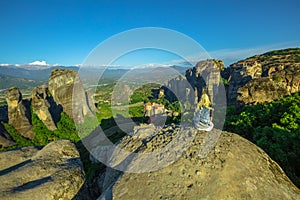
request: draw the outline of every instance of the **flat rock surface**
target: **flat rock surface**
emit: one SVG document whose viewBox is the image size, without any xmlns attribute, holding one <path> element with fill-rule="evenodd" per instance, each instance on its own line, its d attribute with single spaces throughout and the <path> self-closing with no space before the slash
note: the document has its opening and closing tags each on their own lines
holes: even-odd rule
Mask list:
<svg viewBox="0 0 300 200">
<path fill-rule="evenodd" d="M 82 164 L 77 150 L 71 142 L 67 140 L 58 140 L 60 141 L 55 141 L 49 144 L 40 150 L 35 147 L 27 147 L 20 149 L 0 153 L 0 199 L 28 199 L 32 200 L 49 199 L 73 199 L 83 185 L 85 180 Z"/>
<path fill-rule="evenodd" d="M 273 161 L 264 151 L 252 143 L 238 135 L 214 129 L 210 132 L 198 131 L 191 127 L 187 127 L 183 129 L 190 134 L 180 133 L 186 136 L 185 140 L 191 137 L 189 146 L 175 162 L 171 162 L 168 166 L 159 169 L 155 171 L 137 173 L 121 172 L 108 168 L 103 186 L 107 189 L 98 199 L 131 199 L 219 199 L 300 199 L 300 191 L 288 178 L 278 164 Z M 132 138 L 126 136 L 119 145 L 122 149 L 132 150 L 141 154 L 155 151 L 162 152 L 162 149 L 180 132 L 177 127 L 166 127 L 164 131 L 168 131 L 175 130 L 176 134 L 165 134 L 164 138 L 159 134 L 148 140 L 143 140 Z M 149 162 L 145 165 L 138 163 L 136 157 L 130 158 L 131 162 L 125 163 L 129 168 L 132 166 L 149 167 Z M 127 160 L 117 152 L 118 156 L 115 157 L 114 163 L 122 163 L 121 160 Z M 158 157 L 153 166 L 160 164 L 160 159 L 165 157 Z M 170 150 L 164 154 L 172 154 Z M 174 145 L 174 151 L 176 151 L 176 145 Z"/>
</svg>

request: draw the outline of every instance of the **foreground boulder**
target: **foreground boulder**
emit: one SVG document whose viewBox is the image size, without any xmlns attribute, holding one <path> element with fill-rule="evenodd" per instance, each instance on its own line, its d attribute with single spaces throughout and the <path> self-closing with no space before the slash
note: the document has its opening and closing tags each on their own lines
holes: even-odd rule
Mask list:
<svg viewBox="0 0 300 200">
<path fill-rule="evenodd" d="M 26 147 L 18 150 L 14 150 L 0 153 L 0 199 L 30 199 L 34 200 L 47 199 L 71 199 L 75 197 L 85 182 L 84 173 L 81 161 L 77 150 L 71 142 L 67 140 L 59 140 L 61 141 L 56 141 L 49 144 L 40 150 L 35 147 Z M 88 198 L 88 194 L 85 194 L 86 198 Z"/>
<path fill-rule="evenodd" d="M 30 102 L 26 101 L 27 100 L 22 100 L 22 95 L 19 89 L 15 87 L 11 87 L 7 92 L 6 95 L 6 99 L 8 107 L 8 119 L 9 124 L 13 126 L 21 135 L 27 138 L 32 139 L 34 138 L 34 133 L 32 130 L 33 128 L 31 124 L 31 123 Z"/>
<path fill-rule="evenodd" d="M 127 158 L 131 155 L 122 156 L 118 150 L 111 160 L 111 164 L 116 167 L 126 165 L 123 169 L 140 169 L 141 173 L 136 173 L 120 172 L 107 167 L 103 185 L 105 191 L 98 199 L 120 199 L 124 200 L 129 199 L 238 199 L 300 199 L 300 191 L 288 178 L 278 164 L 273 161 L 264 151 L 247 140 L 235 134 L 220 131 L 215 129 L 210 132 L 206 132 L 198 131 L 191 127 L 186 127 L 180 132 L 178 127 L 165 127 L 162 132 L 150 138 L 142 140 L 135 137 L 126 136 L 119 145 L 121 148 L 142 154 L 158 151 L 158 156 L 148 164 L 149 158 L 140 162 L 135 158 L 139 156 L 131 157 L 130 162 L 125 163 Z M 167 151 L 163 154 L 163 149 L 175 138 L 178 133 L 185 136 L 183 139 L 180 135 L 178 141 L 172 148 L 176 153 L 179 143 L 187 140 L 191 141 L 187 150 L 174 162 L 167 160 L 172 157 L 173 151 Z M 154 171 L 147 172 L 143 169 L 150 167 L 149 169 L 161 164 L 165 157 L 169 165 Z"/>
</svg>

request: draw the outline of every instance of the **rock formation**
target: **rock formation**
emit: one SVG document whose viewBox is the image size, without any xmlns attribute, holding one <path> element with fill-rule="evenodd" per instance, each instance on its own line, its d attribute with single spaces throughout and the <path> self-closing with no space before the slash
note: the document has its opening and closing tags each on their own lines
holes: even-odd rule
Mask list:
<svg viewBox="0 0 300 200">
<path fill-rule="evenodd" d="M 168 81 L 166 85 L 163 88 L 165 92 L 167 98 L 171 101 L 185 100 L 190 98 L 189 94 L 190 93 L 186 90 L 192 87 L 190 86 L 189 88 L 189 84 L 184 76 L 179 76 L 175 78 Z M 192 101 L 194 100 L 193 98 Z"/>
<path fill-rule="evenodd" d="M 26 100 L 22 99 L 22 94 L 18 88 L 14 87 L 8 90 L 6 94 L 7 107 L 1 107 L 0 111 L 1 111 L 0 121 L 8 122 L 11 125 L 23 136 L 30 139 L 34 139 L 34 134 L 31 119 L 32 112 L 31 114 L 30 106 L 32 106 L 32 110 L 45 125 L 49 130 L 53 130 L 57 129 L 56 124 L 60 119 L 61 112 L 64 111 L 73 119 L 75 123 L 80 123 L 84 122 L 84 117 L 87 115 L 93 116 L 92 112 L 96 109 L 91 97 L 84 91 L 83 86 L 78 76 L 77 72 L 70 70 L 54 69 L 49 79 L 49 89 L 44 85 L 40 87 L 35 87 L 31 94 L 30 99 Z"/>
<path fill-rule="evenodd" d="M 51 107 L 51 104 L 55 104 L 55 102 L 51 101 L 51 98 L 47 88 L 45 87 L 47 86 L 44 86 L 40 87 L 35 87 L 32 92 L 31 95 L 31 103 L 33 110 L 33 112 L 35 112 L 40 120 L 44 123 L 49 130 L 53 130 L 57 129 L 56 124 L 55 126 L 55 121 L 50 111 L 52 111 L 52 113 L 56 113 L 56 118 L 60 113 L 59 111 L 57 112 L 55 108 Z"/>
<path fill-rule="evenodd" d="M 208 87 L 208 91 L 213 101 L 213 97 L 217 95 L 218 93 L 220 83 L 221 79 L 221 74 L 220 72 L 224 69 L 224 65 L 223 61 L 213 59 L 211 60 L 206 60 L 198 62 L 194 68 L 186 70 L 186 77 L 189 82 L 197 93 L 196 94 L 197 100 L 196 98 L 197 103 L 200 99 L 202 92 L 202 87 L 206 86 Z"/>
<path fill-rule="evenodd" d="M 165 91 L 167 98 L 172 101 L 177 100 L 184 102 L 188 102 L 193 105 L 197 103 L 200 99 L 202 94 L 202 87 L 207 86 L 212 101 L 218 101 L 218 99 L 216 98 L 222 89 L 220 86 L 221 78 L 221 72 L 224 68 L 224 64 L 222 61 L 214 59 L 206 60 L 198 62 L 195 67 L 187 70 L 184 77 L 180 76 L 171 80 L 166 84 Z"/>
<path fill-rule="evenodd" d="M 15 143 L 12 139 L 8 132 L 7 132 L 1 122 L 0 124 L 0 149 L 3 148 L 15 145 Z"/>
<path fill-rule="evenodd" d="M 274 99 L 278 99 L 283 96 L 289 95 L 290 93 L 284 85 L 275 82 L 271 79 L 267 78 L 258 78 L 260 79 L 255 79 L 250 81 L 247 83 L 242 87 L 238 88 L 237 92 L 239 95 L 237 98 L 237 100 L 246 104 L 254 104 L 260 102 L 270 102 L 274 100 Z"/>
<path fill-rule="evenodd" d="M 215 129 L 211 132 L 206 132 L 198 131 L 190 127 L 184 127 L 182 134 L 187 136 L 181 139 L 190 139 L 190 143 L 188 148 L 177 160 L 166 167 L 151 172 L 135 173 L 121 172 L 108 168 L 102 181 L 105 192 L 97 199 L 120 199 L 124 200 L 129 199 L 293 199 L 295 200 L 300 198 L 300 191 L 288 178 L 278 164 L 273 161 L 264 151 L 245 139 L 235 134 L 220 131 Z M 174 138 L 179 131 L 179 127 L 164 127 L 161 133 L 147 139 L 143 139 L 127 136 L 121 140 L 119 147 L 140 154 L 144 154 L 158 151 L 159 156 L 151 163 L 146 164 L 140 163 L 133 157 L 126 163 L 127 169 L 135 166 L 141 169 L 150 165 L 155 166 L 160 164 L 162 158 L 169 158 L 168 155 L 172 155 L 174 151 L 169 151 L 162 155 L 163 150 Z M 126 157 L 120 155 L 118 149 L 115 155 L 111 160 L 113 165 L 119 166 Z M 173 150 L 176 150 L 177 145 L 174 145 Z"/>
<path fill-rule="evenodd" d="M 63 111 L 67 113 L 71 119 L 73 119 L 75 123 L 84 123 L 84 115 L 92 115 L 91 109 L 88 105 L 88 99 L 85 92 L 77 72 L 70 70 L 54 69 L 51 74 L 48 83 L 49 90 L 54 99 L 56 103 L 62 105 Z"/>
<path fill-rule="evenodd" d="M 83 185 L 85 181 L 83 168 L 80 159 L 79 154 L 74 145 L 69 140 L 61 140 L 50 143 L 42 149 L 40 150 L 34 147 L 25 147 L 21 149 L 4 152 L 0 153 L 0 183 L 1 181 L 0 190 L 0 198 L 4 200 L 9 199 L 71 199 L 75 197 Z M 89 195 L 87 192 L 84 199 L 89 199 Z"/>
<path fill-rule="evenodd" d="M 6 99 L 8 107 L 8 114 L 9 124 L 13 126 L 20 134 L 27 138 L 32 139 L 34 138 L 34 134 L 32 130 L 31 119 L 30 109 L 30 105 L 28 101 L 24 100 L 22 100 L 22 95 L 18 88 L 14 87 L 12 87 L 7 91 L 6 95 Z"/>
<path fill-rule="evenodd" d="M 229 83 L 227 90 L 227 94 L 229 103 L 235 103 L 237 100 L 246 104 L 252 104 L 261 103 L 267 101 L 271 101 L 280 98 L 281 96 L 288 95 L 292 93 L 300 91 L 300 51 L 299 47 L 294 49 L 287 49 L 276 51 L 272 51 L 264 54 L 251 57 L 233 64 L 228 67 L 222 75 Z M 259 94 L 255 94 L 256 90 L 257 90 Z"/>
</svg>

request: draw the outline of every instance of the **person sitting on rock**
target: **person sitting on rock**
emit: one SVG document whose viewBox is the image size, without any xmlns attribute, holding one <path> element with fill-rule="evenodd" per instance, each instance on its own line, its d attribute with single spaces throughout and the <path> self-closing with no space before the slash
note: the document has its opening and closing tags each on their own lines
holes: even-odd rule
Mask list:
<svg viewBox="0 0 300 200">
<path fill-rule="evenodd" d="M 194 121 L 195 127 L 197 130 L 201 130 L 210 131 L 213 129 L 214 124 L 212 123 L 213 115 L 213 111 L 212 104 L 209 97 L 207 90 L 207 88 L 203 88 L 202 91 L 202 95 L 200 100 L 196 108 L 196 113 L 194 117 Z"/>
</svg>

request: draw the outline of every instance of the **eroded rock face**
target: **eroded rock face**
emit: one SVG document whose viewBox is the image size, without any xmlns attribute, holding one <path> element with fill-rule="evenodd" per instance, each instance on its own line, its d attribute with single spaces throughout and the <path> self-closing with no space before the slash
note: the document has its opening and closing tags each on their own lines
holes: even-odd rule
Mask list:
<svg viewBox="0 0 300 200">
<path fill-rule="evenodd" d="M 196 92 L 196 101 L 197 103 L 200 99 L 202 94 L 202 87 L 206 86 L 208 87 L 208 91 L 211 97 L 211 101 L 214 101 L 213 97 L 217 95 L 221 79 L 221 73 L 220 73 L 224 68 L 224 64 L 222 61 L 214 59 L 210 59 L 212 60 L 207 60 L 198 62 L 196 66 L 193 68 L 186 71 L 186 77 L 189 82 Z"/>
<path fill-rule="evenodd" d="M 223 61 L 214 59 L 210 60 L 206 60 L 198 62 L 196 66 L 191 69 L 188 69 L 185 76 L 196 92 L 196 98 L 195 102 L 199 102 L 200 99 L 202 94 L 202 89 L 203 85 L 208 87 L 208 91 L 212 99 L 211 100 L 211 101 L 215 100 L 213 99 L 218 93 L 218 89 L 220 84 L 221 78 L 221 74 L 220 72 L 224 69 L 224 65 Z"/>
<path fill-rule="evenodd" d="M 191 142 L 187 150 L 182 154 L 178 160 L 163 168 L 156 171 L 140 173 L 129 173 L 116 171 L 107 167 L 106 175 L 103 181 L 104 192 L 98 199 L 120 199 L 124 200 L 129 199 L 293 199 L 295 200 L 300 198 L 300 190 L 295 186 L 291 182 L 282 170 L 264 151 L 245 139 L 235 134 L 220 131 L 215 129 L 210 132 L 206 132 L 198 131 L 191 127 L 187 127 L 180 133 L 186 135 L 185 139 L 191 138 Z M 174 139 L 179 132 L 179 127 L 174 127 L 165 127 L 162 131 L 166 133 L 163 135 L 158 134 L 154 137 L 142 140 L 138 138 L 127 136 L 121 141 L 120 146 L 128 151 L 142 153 L 160 152 Z M 125 162 L 128 168 L 135 166 L 142 168 L 148 167 L 149 163 L 144 166 L 143 163 L 137 164 L 136 156 L 130 159 L 131 162 Z M 169 158 L 168 155 L 172 155 L 174 151 L 170 151 L 157 157 L 152 164 L 153 166 L 161 164 L 161 158 Z M 119 165 L 126 157 L 117 153 L 112 162 Z M 178 145 L 173 146 L 175 152 Z M 190 134 L 185 134 L 186 130 Z"/>
<path fill-rule="evenodd" d="M 284 85 L 277 83 L 271 79 L 267 78 L 262 78 L 258 79 L 255 79 L 249 82 L 242 87 L 237 90 L 238 95 L 237 100 L 249 105 L 250 104 L 254 104 L 264 102 L 270 102 L 274 100 L 274 99 L 278 99 L 283 96 L 289 95 L 290 93 L 288 89 Z"/>
<path fill-rule="evenodd" d="M 23 100 L 22 99 L 22 95 L 19 89 L 15 87 L 13 87 L 8 90 L 6 94 L 6 99 L 8 107 L 8 114 L 9 124 L 13 126 L 20 134 L 27 138 L 32 139 L 34 138 L 34 134 L 32 130 L 33 128 L 31 124 L 30 103 L 29 101 Z"/>
<path fill-rule="evenodd" d="M 198 62 L 195 67 L 187 70 L 184 77 L 179 76 L 169 81 L 166 85 L 165 91 L 166 95 L 171 101 L 180 100 L 184 102 L 188 102 L 191 104 L 197 104 L 201 98 L 202 92 L 202 87 L 207 86 L 209 91 L 208 91 L 211 97 L 211 101 L 215 101 L 214 97 L 218 96 L 219 90 L 220 90 L 221 72 L 224 68 L 224 64 L 222 61 L 214 59 L 206 60 Z M 177 97 L 177 99 L 174 95 L 174 93 Z"/>
<path fill-rule="evenodd" d="M 15 143 L 12 139 L 8 132 L 7 132 L 1 122 L 0 124 L 0 149 L 3 148 L 15 145 Z"/>
<path fill-rule="evenodd" d="M 75 123 L 84 123 L 84 115 L 92 115 L 91 109 L 88 105 L 88 99 L 85 92 L 77 72 L 71 70 L 55 69 L 52 72 L 48 82 L 49 90 L 53 97 L 55 102 L 61 105 L 63 109 L 63 111 L 67 113 L 69 117 L 73 119 Z"/>
<path fill-rule="evenodd" d="M 300 91 L 300 61 L 299 63 L 300 51 L 299 47 L 294 49 L 288 49 L 277 51 L 272 51 L 264 54 L 251 57 L 233 64 L 227 68 L 225 70 L 223 77 L 229 81 L 227 92 L 228 101 L 235 104 L 236 100 L 246 104 L 251 104 L 262 103 L 266 101 L 271 101 L 280 98 L 281 96 L 288 95 L 292 93 Z M 259 94 L 255 94 L 258 87 L 257 92 Z M 262 83 L 264 85 L 258 85 Z"/>
<path fill-rule="evenodd" d="M 37 115 L 40 120 L 44 123 L 49 130 L 56 130 L 57 128 L 55 123 L 55 119 L 56 117 L 57 119 L 60 114 L 60 110 L 54 107 L 57 107 L 55 102 L 50 100 L 52 100 L 52 96 L 49 95 L 48 89 L 44 86 L 41 87 L 35 87 L 32 92 L 31 95 L 31 103 L 33 110 Z M 50 113 L 52 112 L 55 116 L 54 116 Z"/>
<path fill-rule="evenodd" d="M 3 199 L 56 199 L 71 199 L 76 196 L 78 192 L 84 184 L 85 181 L 83 168 L 80 159 L 79 154 L 74 145 L 69 140 L 61 140 L 50 143 L 42 149 L 40 150 L 34 147 L 26 147 L 18 150 L 14 150 L 0 153 L 0 182 L 1 180 L 0 189 L 0 198 Z M 89 194 L 85 193 L 85 199 L 89 199 Z"/>
</svg>

